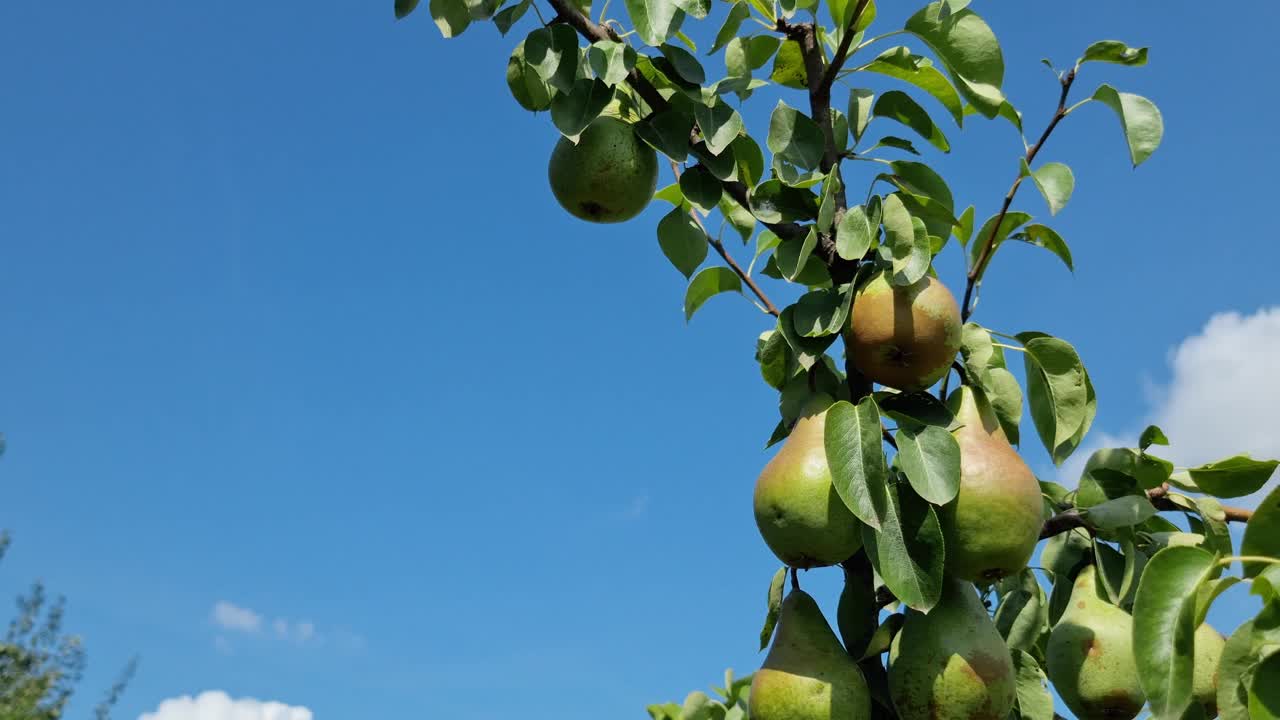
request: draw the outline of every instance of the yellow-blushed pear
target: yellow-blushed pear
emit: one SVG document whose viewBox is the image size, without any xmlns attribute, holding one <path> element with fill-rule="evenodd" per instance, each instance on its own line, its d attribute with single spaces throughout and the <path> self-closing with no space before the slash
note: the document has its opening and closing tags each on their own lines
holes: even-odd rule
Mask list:
<svg viewBox="0 0 1280 720">
<path fill-rule="evenodd" d="M 810 399 L 781 448 L 767 464 L 757 479 L 753 500 L 755 520 L 765 543 L 783 563 L 791 567 L 808 568 L 838 564 L 849 558 L 861 548 L 861 524 L 843 502 L 835 490 L 824 447 L 826 411 L 833 401 L 830 396 L 819 394 Z"/>
<path fill-rule="evenodd" d="M 783 602 L 774 640 L 762 667 L 753 676 L 748 703 L 751 720 L 869 720 L 871 713 L 870 694 L 865 680 L 854 659 L 845 651 L 813 598 L 799 589 L 793 589 Z"/>
<path fill-rule="evenodd" d="M 619 223 L 635 217 L 650 203 L 656 188 L 658 172 L 656 152 L 636 135 L 630 124 L 616 117 L 601 116 L 592 121 L 581 133 L 576 144 L 567 138 L 561 138 L 552 152 L 548 170 L 551 189 L 558 203 L 575 217 L 595 223 Z"/>
<path fill-rule="evenodd" d="M 908 609 L 902 628 L 890 647 L 888 674 L 890 694 L 901 720 L 1004 720 L 1012 710 L 1016 695 L 1016 676 L 1009 650 L 971 584 L 948 576 L 944 581 L 941 599 L 927 614 Z"/>
<path fill-rule="evenodd" d="M 951 394 L 948 403 L 958 426 L 954 432 L 961 453 L 960 484 L 956 498 L 939 510 L 939 519 L 944 533 L 947 572 L 954 576 L 977 583 L 989 583 L 1016 573 L 1026 566 L 1039 540 L 1044 511 L 1040 485 L 1035 475 L 1010 444 L 986 398 L 970 386 L 962 386 Z"/>
<path fill-rule="evenodd" d="M 1106 600 L 1098 586 L 1095 566 L 1089 564 L 1078 574 L 1073 585 L 1067 608 L 1051 632 L 1046 650 L 1047 675 L 1063 701 L 1080 720 L 1130 720 L 1138 715 L 1146 700 L 1140 685 L 1133 644 L 1133 621 L 1130 614 Z"/>
<path fill-rule="evenodd" d="M 858 289 L 852 303 L 846 343 L 856 366 L 869 379 L 879 384 L 905 391 L 927 389 L 946 375 L 961 345 L 963 323 L 958 305 L 952 293 L 937 278 L 927 275 L 909 286 L 894 286 L 886 270 L 872 277 Z"/>
</svg>

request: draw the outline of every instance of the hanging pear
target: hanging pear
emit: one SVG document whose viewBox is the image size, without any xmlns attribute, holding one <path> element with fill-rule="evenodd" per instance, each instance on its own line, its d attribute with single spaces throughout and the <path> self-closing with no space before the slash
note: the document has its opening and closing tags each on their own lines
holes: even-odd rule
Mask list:
<svg viewBox="0 0 1280 720">
<path fill-rule="evenodd" d="M 757 526 L 767 545 L 781 561 L 791 567 L 804 568 L 832 565 L 848 559 L 861 548 L 861 524 L 842 501 L 834 488 L 824 446 L 826 410 L 832 403 L 830 396 L 818 395 L 811 400 L 782 447 L 766 466 L 758 478 L 754 493 L 754 510 Z"/>
<path fill-rule="evenodd" d="M 1198 627 L 1194 636 L 1195 645 L 1194 658 L 1193 698 L 1204 709 L 1206 717 L 1211 719 L 1218 716 L 1217 698 L 1218 682 L 1218 670 L 1227 640 L 1215 629 L 1206 623 Z"/>
<path fill-rule="evenodd" d="M 869 720 L 871 713 L 869 690 L 858 666 L 841 645 L 813 598 L 799 589 L 794 589 L 783 602 L 774 641 L 761 669 L 754 674 L 749 697 L 749 716 L 754 720 Z"/>
<path fill-rule="evenodd" d="M 1132 638 L 1133 621 L 1130 615 L 1104 598 L 1097 585 L 1095 566 L 1089 565 L 1080 572 L 1074 583 L 1067 608 L 1051 632 L 1046 651 L 1048 677 L 1066 704 L 1080 720 L 1130 720 L 1138 714 L 1146 700 L 1139 683 Z"/>
<path fill-rule="evenodd" d="M 910 286 L 895 286 L 886 271 L 874 276 L 859 288 L 852 304 L 846 342 L 856 365 L 867 378 L 886 386 L 906 391 L 927 389 L 946 375 L 961 345 L 963 323 L 958 305 L 950 290 L 935 277 L 927 275 Z"/>
<path fill-rule="evenodd" d="M 953 432 L 961 451 L 961 479 L 957 498 L 940 509 L 939 516 L 945 539 L 947 572 L 954 576 L 977 583 L 989 583 L 1016 573 L 1026 566 L 1039 540 L 1044 510 L 1040 485 L 1035 475 L 1010 444 L 986 398 L 969 386 L 962 386 L 949 397 L 948 404 L 960 426 Z"/>
<path fill-rule="evenodd" d="M 908 609 L 902 629 L 890 648 L 888 673 L 891 696 L 901 720 L 986 720 L 1006 718 L 1012 709 L 1016 695 L 1016 678 L 1009 650 L 970 583 L 949 577 L 945 579 L 941 599 L 928 614 Z"/>
</svg>

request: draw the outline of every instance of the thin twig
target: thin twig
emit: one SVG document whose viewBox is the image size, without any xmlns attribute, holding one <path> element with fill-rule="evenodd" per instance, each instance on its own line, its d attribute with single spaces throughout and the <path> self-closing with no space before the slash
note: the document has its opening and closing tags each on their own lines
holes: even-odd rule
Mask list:
<svg viewBox="0 0 1280 720">
<path fill-rule="evenodd" d="M 859 0 L 851 20 L 845 31 L 822 80 L 822 84 L 829 93 L 837 76 L 848 57 L 853 38 L 856 34 L 855 29 L 859 23 L 864 12 L 870 0 Z"/>
<path fill-rule="evenodd" d="M 972 296 L 975 286 L 980 280 L 985 269 L 985 265 L 994 249 L 995 240 L 1017 192 L 1025 178 L 1020 167 L 1018 175 L 1004 199 L 1001 210 L 997 217 L 977 259 L 968 272 L 965 292 L 961 307 L 963 321 L 967 321 L 972 313 Z M 1073 68 L 1060 78 L 1061 92 L 1058 107 L 1038 141 L 1026 152 L 1024 159 L 1028 165 L 1033 161 L 1048 139 L 1051 134 L 1068 112 L 1066 103 L 1068 95 L 1076 77 L 1076 72 Z"/>
<path fill-rule="evenodd" d="M 708 231 L 696 210 L 690 209 L 689 214 L 693 221 L 703 233 L 708 243 L 751 290 L 763 305 L 766 312 L 776 317 L 780 315 L 779 311 L 749 274 L 745 272 L 729 253 L 720 239 L 711 235 Z M 672 159 L 669 163 L 678 183 L 681 174 L 679 164 Z"/>
<path fill-rule="evenodd" d="M 1051 517 L 1045 522 L 1039 538 L 1044 539 L 1077 528 L 1082 528 L 1092 533 L 1093 529 L 1089 526 L 1085 513 L 1076 508 L 1070 508 Z M 1161 486 L 1147 491 L 1146 495 L 1158 511 L 1181 511 L 1186 509 L 1174 503 L 1168 496 L 1171 487 L 1166 483 Z M 1225 518 L 1228 522 L 1248 523 L 1254 511 L 1243 508 L 1223 506 Z"/>
</svg>

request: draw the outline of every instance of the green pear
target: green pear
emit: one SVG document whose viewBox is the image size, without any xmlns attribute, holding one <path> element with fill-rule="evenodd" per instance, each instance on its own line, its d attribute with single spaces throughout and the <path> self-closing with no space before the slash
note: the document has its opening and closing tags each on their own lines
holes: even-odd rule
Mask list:
<svg viewBox="0 0 1280 720">
<path fill-rule="evenodd" d="M 926 614 L 908 609 L 902 629 L 891 644 L 888 670 L 890 689 L 894 704 L 902 720 L 990 720 L 1006 718 L 1012 709 L 1016 695 L 1016 677 L 1009 650 L 970 583 L 949 577 L 944 580 L 941 598 L 936 606 Z"/>
<path fill-rule="evenodd" d="M 855 364 L 866 377 L 879 384 L 906 391 L 927 389 L 947 374 L 961 345 L 963 323 L 958 305 L 951 291 L 935 277 L 927 275 L 908 287 L 893 285 L 886 270 L 875 276 L 859 288 L 852 304 L 846 341 Z"/>
<path fill-rule="evenodd" d="M 619 223 L 635 217 L 650 203 L 656 187 L 658 170 L 656 153 L 637 136 L 630 124 L 615 117 L 602 116 L 595 119 L 580 134 L 576 143 L 566 138 L 561 138 L 553 150 L 548 167 L 548 174 L 552 192 L 559 204 L 577 218 L 596 223 Z"/>
<path fill-rule="evenodd" d="M 1218 714 L 1217 700 L 1218 682 L 1218 671 L 1227 641 L 1216 629 L 1206 623 L 1199 626 L 1195 633 L 1193 695 L 1195 700 L 1204 708 L 1206 717 L 1215 718 Z"/>
<path fill-rule="evenodd" d="M 1080 720 L 1129 720 L 1138 714 L 1145 702 L 1138 676 L 1132 638 L 1133 622 L 1130 615 L 1104 598 L 1098 587 L 1095 566 L 1091 565 L 1084 568 L 1075 579 L 1068 607 L 1051 632 L 1046 651 L 1048 677 L 1064 702 Z"/>
<path fill-rule="evenodd" d="M 944 534 L 948 574 L 977 583 L 988 583 L 1016 573 L 1026 566 L 1036 547 L 1043 522 L 1044 505 L 1038 480 L 1011 445 L 986 399 L 970 387 L 963 386 L 951 394 L 948 403 L 960 426 L 954 432 L 961 454 L 961 479 L 957 498 L 940 509 L 939 518 Z"/>
<path fill-rule="evenodd" d="M 869 691 L 865 680 L 855 661 L 843 648 L 812 597 L 796 588 L 783 602 L 774 641 L 761 669 L 754 674 L 749 697 L 749 716 L 754 720 L 869 720 L 871 712 Z"/>
<path fill-rule="evenodd" d="M 781 448 L 760 474 L 754 490 L 754 513 L 758 528 L 767 545 L 782 562 L 792 567 L 805 568 L 832 565 L 848 559 L 861 548 L 861 525 L 840 498 L 834 487 L 824 448 L 826 409 L 833 400 L 828 396 L 818 395 L 810 402 Z"/>
</svg>

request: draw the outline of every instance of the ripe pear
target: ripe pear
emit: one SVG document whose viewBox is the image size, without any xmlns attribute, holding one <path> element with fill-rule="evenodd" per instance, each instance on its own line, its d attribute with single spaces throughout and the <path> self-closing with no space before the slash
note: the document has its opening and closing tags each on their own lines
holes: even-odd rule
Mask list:
<svg viewBox="0 0 1280 720">
<path fill-rule="evenodd" d="M 615 117 L 601 116 L 594 120 L 580 135 L 576 144 L 562 136 L 552 152 L 548 171 L 551 189 L 559 204 L 576 217 L 595 223 L 619 223 L 635 217 L 649 204 L 656 188 L 658 173 L 656 153 L 635 134 L 631 125 Z"/>
<path fill-rule="evenodd" d="M 1064 702 L 1080 720 L 1129 720 L 1138 714 L 1145 702 L 1138 676 L 1132 638 L 1133 624 L 1131 615 L 1106 600 L 1098 588 L 1095 566 L 1089 564 L 1076 577 L 1067 609 L 1051 632 L 1046 651 L 1048 677 Z"/>
<path fill-rule="evenodd" d="M 834 487 L 824 448 L 826 409 L 833 402 L 830 397 L 820 395 L 811 400 L 782 447 L 761 472 L 754 489 L 754 513 L 758 528 L 767 545 L 782 562 L 792 567 L 807 568 L 832 565 L 848 559 L 861 548 L 861 524 L 841 500 Z"/>
<path fill-rule="evenodd" d="M 858 290 L 853 301 L 846 343 L 857 367 L 867 378 L 879 384 L 905 391 L 926 389 L 946 375 L 961 345 L 962 325 L 960 310 L 952 293 L 937 279 L 928 275 L 908 287 L 893 286 L 886 271 L 873 277 Z"/>
<path fill-rule="evenodd" d="M 774 641 L 761 669 L 754 674 L 749 695 L 749 714 L 752 720 L 869 720 L 871 712 L 869 689 L 855 661 L 843 648 L 812 597 L 796 588 L 783 602 Z"/>
<path fill-rule="evenodd" d="M 988 583 L 1016 573 L 1026 566 L 1036 547 L 1043 522 L 1044 507 L 1039 482 L 1032 471 L 1008 442 L 1005 434 L 987 400 L 971 387 L 963 386 L 951 394 L 948 403 L 960 426 L 953 432 L 961 452 L 961 479 L 957 498 L 940 509 L 939 517 L 944 533 L 947 569 L 950 574 L 977 583 Z"/>
<path fill-rule="evenodd" d="M 986 720 L 1006 718 L 1012 709 L 1016 695 L 1016 676 L 1009 650 L 971 584 L 949 576 L 944 582 L 941 600 L 928 614 L 908 609 L 903 626 L 890 648 L 888 675 L 893 702 L 902 720 Z"/>
<path fill-rule="evenodd" d="M 1204 707 L 1206 718 L 1215 718 L 1218 714 L 1217 700 L 1218 680 L 1218 671 L 1226 644 L 1226 639 L 1215 629 L 1206 623 L 1198 627 L 1195 634 L 1193 693 L 1194 700 Z"/>
</svg>

